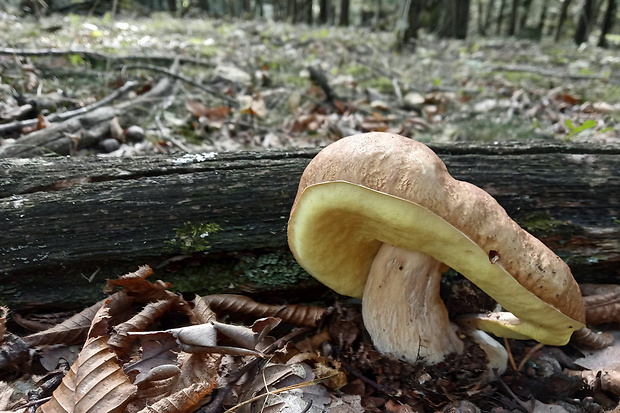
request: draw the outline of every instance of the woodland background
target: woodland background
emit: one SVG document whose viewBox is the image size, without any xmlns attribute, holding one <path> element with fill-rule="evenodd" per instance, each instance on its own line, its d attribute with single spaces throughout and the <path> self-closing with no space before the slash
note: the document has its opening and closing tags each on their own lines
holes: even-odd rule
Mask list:
<svg viewBox="0 0 620 413">
<path fill-rule="evenodd" d="M 358 302 L 342 299 L 311 280 L 295 262 L 286 246 L 286 222 L 300 173 L 319 147 L 356 132 L 384 131 L 402 134 L 429 144 L 443 159 L 454 176 L 477 184 L 491 192 L 517 221 L 567 260 L 579 282 L 608 283 L 590 288 L 589 302 L 610 334 L 617 335 L 620 264 L 620 142 L 620 40 L 616 0 L 566 0 L 248 1 L 26 0 L 0 2 L 0 302 L 11 310 L 0 310 L 0 329 L 8 328 L 0 354 L 0 405 L 7 410 L 33 411 L 51 398 L 71 412 L 87 401 L 103 411 L 163 411 L 297 411 L 445 411 L 600 412 L 617 408 L 620 386 L 618 347 L 607 335 L 593 334 L 606 353 L 586 350 L 577 344 L 555 349 L 513 339 L 507 342 L 516 361 L 501 380 L 487 384 L 479 359 L 467 356 L 431 369 L 415 368 L 374 353 L 359 317 Z M 483 295 L 452 273 L 443 296 L 454 314 L 463 313 L 463 302 L 486 301 Z M 188 348 L 175 329 L 207 324 L 198 346 L 216 349 L 216 355 Z M 100 381 L 84 380 L 86 365 L 109 375 Z M 250 328 L 238 329 L 229 322 L 249 324 L 264 316 L 284 318 L 283 326 L 271 317 Z M 135 338 L 147 330 L 161 333 L 157 339 Z M 271 306 L 248 301 L 248 297 L 212 294 L 239 292 Z M 119 379 L 121 393 L 111 392 L 113 378 Z"/>
</svg>

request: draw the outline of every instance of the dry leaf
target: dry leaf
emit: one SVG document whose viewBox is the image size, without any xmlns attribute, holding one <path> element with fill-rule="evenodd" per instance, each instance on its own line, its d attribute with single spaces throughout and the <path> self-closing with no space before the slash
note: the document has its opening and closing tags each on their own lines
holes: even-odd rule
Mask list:
<svg viewBox="0 0 620 413">
<path fill-rule="evenodd" d="M 0 306 L 0 344 L 2 344 L 6 330 L 6 320 L 8 316 L 9 311 L 8 307 L 2 306 Z"/>
<path fill-rule="evenodd" d="M 596 349 L 601 349 L 609 346 L 613 343 L 614 339 L 610 333 L 597 331 L 592 330 L 586 327 L 584 327 L 574 332 L 571 338 L 571 341 L 576 344 L 585 346 Z"/>
<path fill-rule="evenodd" d="M 206 396 L 214 389 L 217 382 L 215 380 L 208 383 L 195 383 L 169 396 L 162 399 L 151 405 L 147 406 L 138 413 L 184 413 L 191 410 Z"/>
<path fill-rule="evenodd" d="M 170 310 L 171 307 L 179 302 L 179 296 L 173 296 L 166 299 L 147 304 L 141 311 L 129 320 L 116 326 L 110 336 L 108 343 L 117 353 L 126 351 L 135 337 L 128 336 L 128 332 L 142 331 L 160 317 Z"/>
<path fill-rule="evenodd" d="M 579 371 L 565 370 L 565 373 L 570 376 L 574 376 L 581 377 L 584 381 L 587 387 L 591 389 L 600 389 L 604 391 L 608 391 L 616 395 L 620 395 L 620 371 L 596 370 L 589 370 Z"/>
<path fill-rule="evenodd" d="M 185 102 L 185 106 L 188 111 L 189 112 L 194 116 L 198 118 L 202 117 L 200 116 L 205 116 L 207 112 L 207 107 L 205 106 L 201 103 L 197 101 L 191 99 L 187 99 Z"/>
<path fill-rule="evenodd" d="M 579 285 L 584 296 L 584 302 L 586 310 L 586 319 L 588 324 L 597 325 L 612 322 L 620 322 L 620 285 L 612 284 L 589 284 L 585 283 Z"/>
<path fill-rule="evenodd" d="M 112 315 L 120 314 L 131 306 L 133 299 L 129 297 L 123 292 L 117 292 L 106 299 L 99 302 L 57 325 L 47 330 L 24 337 L 24 340 L 31 346 L 47 345 L 60 343 L 69 345 L 83 342 L 90 327 L 94 316 L 106 301 Z"/>
<path fill-rule="evenodd" d="M 614 341 L 611 346 L 601 349 L 583 349 L 581 350 L 584 355 L 585 356 L 574 361 L 579 366 L 592 370 L 597 370 L 620 371 L 620 331 L 614 331 L 610 333 L 614 336 Z"/>
<path fill-rule="evenodd" d="M 135 376 L 134 383 L 138 384 L 147 378 L 153 369 L 165 365 L 177 365 L 177 360 L 178 344 L 172 335 L 168 334 L 162 334 L 159 337 L 149 336 L 141 338 L 142 348 L 142 355 L 140 360 L 130 363 L 124 366 L 124 371 L 129 375 Z"/>
<path fill-rule="evenodd" d="M 137 271 L 127 274 L 113 280 L 108 280 L 104 289 L 104 293 L 111 293 L 118 287 L 122 287 L 125 292 L 140 302 L 145 303 L 168 298 L 175 295 L 166 289 L 170 288 L 171 284 L 159 280 L 154 283 L 149 282 L 146 278 L 153 274 L 153 270 L 147 265 L 139 267 Z"/>
<path fill-rule="evenodd" d="M 266 105 L 263 99 L 258 94 L 254 97 L 247 95 L 240 96 L 238 99 L 239 105 L 239 112 L 243 114 L 247 114 L 256 116 L 261 117 L 267 116 L 268 112 Z"/>
<path fill-rule="evenodd" d="M 294 305 L 269 305 L 259 303 L 245 296 L 229 294 L 218 294 L 216 295 L 209 295 L 204 297 L 213 311 L 220 313 L 227 313 L 244 314 L 256 317 L 265 317 L 269 316 L 279 318 L 284 322 L 309 327 L 315 327 L 328 310 L 322 307 Z"/>
<path fill-rule="evenodd" d="M 108 348 L 106 335 L 107 329 L 108 310 L 107 302 L 99 310 L 95 316 L 88 334 L 88 338 L 76 361 L 60 385 L 54 392 L 51 399 L 40 408 L 43 413 L 58 413 L 65 412 L 77 413 L 99 411 L 114 413 L 122 413 L 138 388 L 131 383 L 118 364 L 117 356 Z"/>
<path fill-rule="evenodd" d="M 121 127 L 117 117 L 115 117 L 110 120 L 110 136 L 114 139 L 120 142 L 124 142 L 126 141 L 125 136 L 125 132 L 123 128 Z"/>
</svg>

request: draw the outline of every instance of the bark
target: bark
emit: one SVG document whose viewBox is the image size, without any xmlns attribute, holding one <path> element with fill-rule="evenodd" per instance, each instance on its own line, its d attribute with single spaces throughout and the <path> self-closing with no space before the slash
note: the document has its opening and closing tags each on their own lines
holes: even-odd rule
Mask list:
<svg viewBox="0 0 620 413">
<path fill-rule="evenodd" d="M 504 15 L 506 0 L 500 0 L 500 5 L 498 14 L 497 21 L 496 31 L 498 35 L 501 35 L 502 26 Z"/>
<path fill-rule="evenodd" d="M 512 0 L 512 7 L 511 14 L 509 22 L 508 35 L 510 36 L 514 36 L 516 32 L 516 23 L 518 19 L 519 1 L 520 0 Z"/>
<path fill-rule="evenodd" d="M 557 27 L 554 40 L 556 42 L 558 42 L 560 37 L 562 28 L 565 20 L 566 20 L 571 0 L 563 0 L 561 10 L 558 19 Z"/>
<path fill-rule="evenodd" d="M 350 1 L 348 0 L 341 0 L 340 3 L 340 8 L 339 25 L 344 27 L 349 26 L 349 15 Z"/>
<path fill-rule="evenodd" d="M 577 27 L 574 38 L 575 43 L 579 45 L 582 43 L 587 42 L 592 26 L 594 13 L 594 0 L 585 0 L 584 4 L 580 13 L 579 19 Z"/>
<path fill-rule="evenodd" d="M 319 7 L 318 24 L 327 24 L 328 20 L 329 10 L 329 1 L 327 0 L 319 0 Z"/>
<path fill-rule="evenodd" d="M 598 46 L 603 48 L 607 47 L 606 35 L 611 31 L 614 22 L 616 10 L 616 0 L 608 0 L 606 9 L 601 29 L 600 38 L 599 36 Z"/>
<path fill-rule="evenodd" d="M 188 285 L 188 271 L 199 263 L 205 270 L 217 267 L 210 259 L 224 253 L 265 250 L 287 251 L 286 226 L 290 209 L 302 171 L 318 150 L 307 150 L 210 154 L 179 157 L 109 158 L 41 158 L 0 160 L 0 251 L 0 302 L 27 304 L 52 300 L 62 302 L 99 293 L 101 280 L 135 270 L 137 265 L 149 264 L 154 267 L 182 257 L 188 264 L 156 271 L 157 278 L 176 277 L 178 288 Z M 474 183 L 493 195 L 514 219 L 547 244 L 570 265 L 578 281 L 610 281 L 619 276 L 620 249 L 620 146 L 597 147 L 592 145 L 547 144 L 543 146 L 454 144 L 434 147 L 454 177 Z M 208 285 L 214 281 L 203 275 L 198 285 Z M 225 271 L 234 281 L 236 272 Z"/>
<path fill-rule="evenodd" d="M 486 32 L 487 28 L 490 28 L 491 24 L 491 19 L 493 15 L 493 11 L 495 2 L 495 0 L 489 0 L 487 6 L 485 19 L 484 24 L 484 34 L 482 35 L 486 36 Z"/>
</svg>

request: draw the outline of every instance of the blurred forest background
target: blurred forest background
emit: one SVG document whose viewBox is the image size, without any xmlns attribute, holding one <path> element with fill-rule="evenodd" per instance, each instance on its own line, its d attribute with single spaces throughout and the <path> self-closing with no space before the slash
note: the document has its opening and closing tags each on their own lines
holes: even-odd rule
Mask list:
<svg viewBox="0 0 620 413">
<path fill-rule="evenodd" d="M 441 37 L 463 39 L 472 35 L 489 36 L 514 36 L 521 38 L 540 40 L 544 38 L 551 38 L 555 41 L 570 38 L 577 44 L 587 42 L 591 36 L 601 48 L 620 44 L 620 36 L 614 24 L 617 19 L 617 0 L 375 0 L 161 0 L 21 0 L 19 4 L 10 0 L 4 0 L 0 3 L 6 9 L 19 8 L 21 12 L 39 17 L 53 12 L 82 14 L 129 13 L 134 16 L 148 15 L 154 12 L 167 12 L 174 16 L 191 16 L 206 15 L 217 18 L 265 19 L 312 25 L 358 26 L 394 32 L 396 48 L 416 41 L 421 30 Z"/>
</svg>

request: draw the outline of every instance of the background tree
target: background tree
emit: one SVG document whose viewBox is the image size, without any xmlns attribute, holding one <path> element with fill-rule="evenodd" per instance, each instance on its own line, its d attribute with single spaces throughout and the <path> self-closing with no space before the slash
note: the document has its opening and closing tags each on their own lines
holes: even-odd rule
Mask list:
<svg viewBox="0 0 620 413">
<path fill-rule="evenodd" d="M 340 4 L 340 8 L 339 25 L 342 26 L 348 26 L 349 24 L 349 20 L 350 4 L 349 0 L 341 0 Z"/>
<path fill-rule="evenodd" d="M 616 0 L 608 0 L 602 24 L 600 38 L 599 36 L 598 45 L 600 47 L 608 47 L 606 36 L 611 30 L 613 26 L 616 15 L 616 9 L 617 7 Z"/>
<path fill-rule="evenodd" d="M 591 30 L 593 24 L 594 10 L 594 0 L 585 0 L 579 16 L 578 24 L 575 33 L 574 38 L 575 44 L 580 44 L 586 42 Z"/>
</svg>

